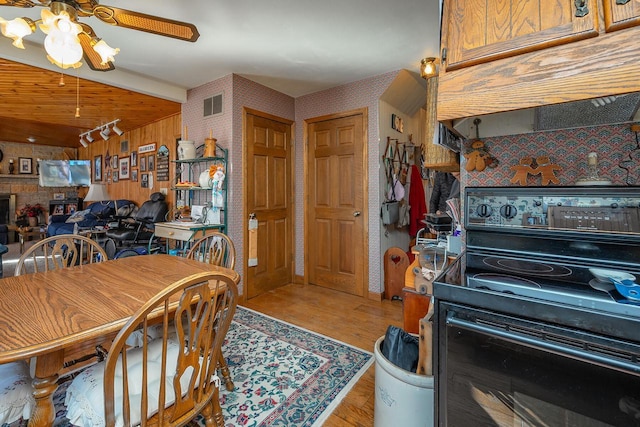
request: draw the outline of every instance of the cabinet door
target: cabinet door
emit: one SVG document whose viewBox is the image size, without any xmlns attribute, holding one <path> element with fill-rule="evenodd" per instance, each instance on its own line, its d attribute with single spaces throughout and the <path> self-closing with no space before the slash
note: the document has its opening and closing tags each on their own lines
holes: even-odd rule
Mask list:
<svg viewBox="0 0 640 427">
<path fill-rule="evenodd" d="M 443 35 L 443 48 L 446 48 L 447 71 L 520 54 L 596 36 L 598 35 L 598 13 L 596 0 L 584 0 L 588 13 L 580 17 L 576 5 L 580 0 L 445 0 Z"/>
<path fill-rule="evenodd" d="M 629 0 L 623 4 L 618 4 L 618 0 L 602 0 L 603 4 L 605 23 L 605 31 L 609 32 L 640 25 L 640 0 Z"/>
</svg>

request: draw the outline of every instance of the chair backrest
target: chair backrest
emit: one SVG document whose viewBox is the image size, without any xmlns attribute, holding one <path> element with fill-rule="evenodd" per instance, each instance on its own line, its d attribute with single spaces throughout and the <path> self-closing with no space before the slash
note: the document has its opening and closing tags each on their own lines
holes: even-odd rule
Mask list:
<svg viewBox="0 0 640 427">
<path fill-rule="evenodd" d="M 164 194 L 157 192 L 150 195 L 150 199 L 144 202 L 136 213 L 135 215 L 135 219 L 154 223 L 164 221 L 168 211 L 168 206 Z"/>
<path fill-rule="evenodd" d="M 232 269 L 235 269 L 235 248 L 233 243 L 227 235 L 219 231 L 215 231 L 193 243 L 193 244 L 186 257 L 192 259 L 203 262 Z"/>
<path fill-rule="evenodd" d="M 237 288 L 233 275 L 223 272 L 202 272 L 177 281 L 153 297 L 136 312 L 118 334 L 110 347 L 104 370 L 104 413 L 107 426 L 113 426 L 117 421 L 127 426 L 140 424 L 140 414 L 153 414 L 146 417 L 151 424 L 167 426 L 181 425 L 201 413 L 211 417 L 217 403 L 219 382 L 216 378 L 216 368 L 222 345 L 235 312 L 237 301 Z M 138 329 L 142 331 L 140 348 L 130 350 L 126 340 Z M 148 331 L 161 326 L 162 331 L 159 338 L 152 339 Z"/>
<path fill-rule="evenodd" d="M 46 238 L 35 243 L 23 253 L 17 263 L 14 273 L 15 277 L 25 274 L 66 268 L 82 264 L 90 264 L 96 262 L 102 262 L 107 260 L 107 255 L 103 248 L 95 241 L 87 237 L 81 235 L 67 234 L 63 234 Z"/>
</svg>

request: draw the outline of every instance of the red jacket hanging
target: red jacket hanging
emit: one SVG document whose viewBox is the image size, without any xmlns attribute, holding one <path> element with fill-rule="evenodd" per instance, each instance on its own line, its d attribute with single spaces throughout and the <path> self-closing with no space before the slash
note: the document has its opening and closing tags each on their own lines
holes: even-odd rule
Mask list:
<svg viewBox="0 0 640 427">
<path fill-rule="evenodd" d="M 408 202 L 410 206 L 410 222 L 408 230 L 410 236 L 416 236 L 417 232 L 422 228 L 424 228 L 422 221 L 425 217 L 427 210 L 425 197 L 425 193 L 420 172 L 417 166 L 413 165 L 411 168 L 411 177 Z"/>
</svg>

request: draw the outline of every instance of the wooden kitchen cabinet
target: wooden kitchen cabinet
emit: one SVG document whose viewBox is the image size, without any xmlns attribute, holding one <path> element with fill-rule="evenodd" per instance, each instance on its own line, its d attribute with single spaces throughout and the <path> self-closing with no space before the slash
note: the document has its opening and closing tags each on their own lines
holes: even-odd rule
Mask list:
<svg viewBox="0 0 640 427">
<path fill-rule="evenodd" d="M 602 0 L 603 4 L 605 27 L 605 31 L 609 32 L 634 26 L 640 25 L 640 0 L 630 0 L 624 4 L 617 4 L 616 0 Z"/>
<path fill-rule="evenodd" d="M 506 0 L 500 2 L 471 0 L 444 0 L 442 47 L 447 49 L 447 57 L 439 74 L 437 105 L 437 120 L 449 125 L 457 119 L 528 108 L 640 91 L 640 60 L 640 44 L 632 42 L 640 39 L 640 0 L 630 0 L 621 6 L 614 0 L 587 0 L 589 14 L 579 19 L 575 17 L 575 0 L 525 0 L 518 2 Z"/>
<path fill-rule="evenodd" d="M 444 2 L 444 21 L 443 29 L 446 33 L 443 38 L 443 53 L 446 48 L 446 70 L 449 71 L 472 65 L 588 38 L 598 36 L 598 13 L 596 5 L 597 0 L 585 0 L 584 16 L 577 11 L 575 0 L 514 0 L 496 1 L 474 0 L 449 0 Z"/>
</svg>

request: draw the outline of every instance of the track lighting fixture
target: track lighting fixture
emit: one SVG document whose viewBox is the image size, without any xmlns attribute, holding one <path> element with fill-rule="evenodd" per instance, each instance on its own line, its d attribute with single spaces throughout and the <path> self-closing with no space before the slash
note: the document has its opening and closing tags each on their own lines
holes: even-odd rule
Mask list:
<svg viewBox="0 0 640 427">
<path fill-rule="evenodd" d="M 91 135 L 92 132 L 98 131 L 103 140 L 107 141 L 112 131 L 120 136 L 124 134 L 124 131 L 117 127 L 117 123 L 121 120 L 117 119 L 112 121 L 105 124 L 102 124 L 89 131 L 80 134 L 80 144 L 86 148 L 88 144 L 94 141 L 94 139 Z"/>
</svg>

